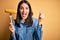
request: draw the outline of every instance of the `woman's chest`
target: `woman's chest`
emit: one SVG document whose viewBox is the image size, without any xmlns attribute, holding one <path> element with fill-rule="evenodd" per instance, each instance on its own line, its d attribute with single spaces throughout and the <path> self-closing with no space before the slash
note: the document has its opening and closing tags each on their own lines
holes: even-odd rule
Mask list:
<svg viewBox="0 0 60 40">
<path fill-rule="evenodd" d="M 17 32 L 18 34 L 23 36 L 24 35 L 32 35 L 34 31 L 34 27 L 30 26 L 32 27 L 27 27 L 27 25 L 21 25 L 21 26 L 17 28 Z"/>
</svg>

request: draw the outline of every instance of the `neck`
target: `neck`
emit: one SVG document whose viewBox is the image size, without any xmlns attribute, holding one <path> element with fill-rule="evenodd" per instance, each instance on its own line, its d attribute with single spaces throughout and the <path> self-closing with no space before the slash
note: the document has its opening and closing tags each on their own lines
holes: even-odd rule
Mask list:
<svg viewBox="0 0 60 40">
<path fill-rule="evenodd" d="M 22 18 L 23 24 L 25 22 L 24 18 L 23 20 Z"/>
</svg>

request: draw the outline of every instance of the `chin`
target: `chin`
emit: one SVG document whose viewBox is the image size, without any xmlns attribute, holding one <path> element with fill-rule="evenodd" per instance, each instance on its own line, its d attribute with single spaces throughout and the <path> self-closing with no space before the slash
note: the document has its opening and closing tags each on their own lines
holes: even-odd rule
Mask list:
<svg viewBox="0 0 60 40">
<path fill-rule="evenodd" d="M 28 18 L 23 17 L 22 19 L 24 19 L 24 20 Z"/>
</svg>

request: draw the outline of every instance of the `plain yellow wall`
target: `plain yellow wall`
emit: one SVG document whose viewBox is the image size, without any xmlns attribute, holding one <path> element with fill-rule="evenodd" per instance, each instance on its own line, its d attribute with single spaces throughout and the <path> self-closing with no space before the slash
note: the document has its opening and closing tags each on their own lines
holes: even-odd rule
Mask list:
<svg viewBox="0 0 60 40">
<path fill-rule="evenodd" d="M 34 17 L 38 18 L 39 12 L 41 12 L 45 14 L 45 18 L 46 19 L 42 20 L 43 28 L 42 27 L 43 31 L 43 34 L 42 39 L 45 40 L 60 40 L 60 0 L 28 0 L 30 3 L 32 7 L 32 10 L 34 14 L 33 17 Z M 9 22 L 10 22 L 9 18 L 9 14 L 8 14 L 3 11 L 7 8 L 15 9 L 16 11 L 18 3 L 20 0 L 0 0 L 0 40 L 9 40 L 9 33 L 10 35 L 8 28 Z M 15 19 L 15 15 L 12 16 L 14 16 L 13 19 Z"/>
</svg>

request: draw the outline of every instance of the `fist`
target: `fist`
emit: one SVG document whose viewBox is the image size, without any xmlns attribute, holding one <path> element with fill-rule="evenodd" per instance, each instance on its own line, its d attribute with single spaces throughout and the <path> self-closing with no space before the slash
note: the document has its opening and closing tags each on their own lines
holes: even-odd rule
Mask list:
<svg viewBox="0 0 60 40">
<path fill-rule="evenodd" d="M 11 23 L 9 23 L 9 29 L 12 34 L 12 37 L 15 33 L 15 29 L 13 24 Z"/>
<path fill-rule="evenodd" d="M 39 13 L 38 22 L 39 26 L 41 24 L 41 20 L 45 18 L 45 15 L 43 13 Z"/>
</svg>

